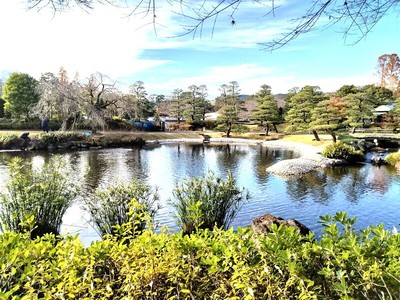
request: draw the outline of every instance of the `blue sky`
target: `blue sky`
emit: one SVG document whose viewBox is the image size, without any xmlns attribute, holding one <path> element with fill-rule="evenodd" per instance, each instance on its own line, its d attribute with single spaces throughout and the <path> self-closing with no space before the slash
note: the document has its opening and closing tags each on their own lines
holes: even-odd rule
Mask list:
<svg viewBox="0 0 400 300">
<path fill-rule="evenodd" d="M 343 24 L 326 29 L 316 30 L 302 36 L 285 47 L 271 52 L 265 51 L 259 43 L 269 41 L 291 25 L 287 20 L 303 14 L 311 1 L 291 0 L 275 1 L 280 7 L 274 16 L 265 16 L 266 8 L 254 6 L 251 2 L 240 7 L 235 17 L 236 25 L 232 26 L 228 15 L 219 15 L 213 35 L 211 30 L 212 22 L 205 23 L 202 38 L 189 35 L 178 38 L 169 38 L 182 32 L 182 20 L 168 9 L 163 9 L 164 1 L 159 0 L 160 10 L 157 14 L 157 36 L 151 25 L 145 26 L 150 20 L 145 18 L 127 17 L 129 10 L 107 6 L 99 6 L 89 14 L 77 8 L 61 14 L 55 14 L 45 9 L 39 12 L 25 9 L 24 1 L 0 0 L 0 23 L 2 44 L 0 48 L 0 76 L 4 81 L 10 72 L 25 72 L 37 78 L 44 72 L 58 73 L 59 67 L 65 67 L 71 79 L 77 71 L 81 80 L 96 72 L 104 73 L 117 82 L 121 90 L 127 91 L 129 85 L 139 80 L 143 81 L 148 94 L 169 94 L 176 88 L 186 89 L 193 84 L 207 84 L 210 100 L 218 95 L 220 85 L 234 80 L 238 82 L 243 94 L 254 94 L 262 84 L 270 84 L 273 93 L 284 93 L 294 86 L 316 85 L 326 92 L 334 91 L 344 84 L 364 85 L 378 82 L 375 74 L 378 57 L 383 54 L 400 53 L 400 21 L 398 13 L 385 16 L 367 37 L 355 45 L 346 45 L 341 32 Z"/>
</svg>

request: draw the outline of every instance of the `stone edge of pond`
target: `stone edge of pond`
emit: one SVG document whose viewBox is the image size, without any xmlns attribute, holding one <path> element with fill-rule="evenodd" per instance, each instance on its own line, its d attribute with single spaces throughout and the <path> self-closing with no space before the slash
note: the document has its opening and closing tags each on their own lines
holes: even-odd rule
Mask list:
<svg viewBox="0 0 400 300">
<path fill-rule="evenodd" d="M 267 171 L 275 175 L 281 176 L 285 178 L 289 178 L 303 175 L 316 170 L 320 168 L 331 167 L 342 165 L 349 165 L 346 160 L 324 158 L 321 154 L 322 148 L 320 147 L 300 143 L 277 140 L 267 141 L 233 138 L 211 138 L 206 143 L 213 144 L 225 143 L 234 144 L 261 145 L 266 147 L 279 148 L 291 150 L 299 154 L 299 158 L 283 160 L 267 168 Z M 183 143 L 191 142 L 196 143 L 203 143 L 205 140 L 201 139 L 172 139 L 152 141 L 146 141 L 146 143 L 154 144 Z"/>
</svg>

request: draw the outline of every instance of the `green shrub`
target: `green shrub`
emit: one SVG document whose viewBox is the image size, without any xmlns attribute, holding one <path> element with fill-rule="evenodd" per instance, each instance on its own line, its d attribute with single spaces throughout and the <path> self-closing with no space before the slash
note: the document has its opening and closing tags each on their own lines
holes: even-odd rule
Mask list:
<svg viewBox="0 0 400 300">
<path fill-rule="evenodd" d="M 243 189 L 239 189 L 236 185 L 236 181 L 231 173 L 229 173 L 226 180 L 216 176 L 210 171 L 204 178 L 196 177 L 191 179 L 187 179 L 182 183 L 177 185 L 173 191 L 173 197 L 172 206 L 176 209 L 175 217 L 179 225 L 184 233 L 190 233 L 199 228 L 203 228 L 213 229 L 215 226 L 219 228 L 221 227 L 227 229 L 243 204 L 249 197 L 248 192 Z"/>
<path fill-rule="evenodd" d="M 109 234 L 112 235 L 118 234 L 117 226 L 121 226 L 126 223 L 133 223 L 136 229 L 136 233 L 143 231 L 147 225 L 151 223 L 157 211 L 160 207 L 158 203 L 159 197 L 157 189 L 153 190 L 150 186 L 141 183 L 137 180 L 133 180 L 128 184 L 122 184 L 109 187 L 105 189 L 97 189 L 93 195 L 91 195 L 84 200 L 84 209 L 89 212 L 91 220 L 97 232 L 102 236 Z M 149 217 L 144 219 L 135 218 L 132 216 L 141 216 L 144 214 Z M 135 200 L 135 202 L 130 201 Z"/>
<path fill-rule="evenodd" d="M 322 156 L 327 157 L 325 158 L 340 159 L 344 159 L 350 162 L 364 161 L 364 155 L 362 151 L 356 150 L 352 146 L 345 144 L 341 142 L 337 142 L 339 143 L 334 143 L 327 146 L 326 146 L 322 152 Z"/>
<path fill-rule="evenodd" d="M 1 134 L 0 135 L 0 143 L 2 143 L 10 141 L 19 137 L 14 133 L 3 133 Z"/>
<path fill-rule="evenodd" d="M 130 244 L 111 238 L 94 242 L 86 249 L 77 237 L 68 237 L 56 243 L 53 235 L 46 235 L 40 239 L 30 240 L 29 234 L 8 232 L 0 235 L 0 299 L 204 299 L 400 299 L 400 234 L 391 234 L 380 225 L 369 227 L 358 232 L 354 228 L 355 219 L 348 218 L 345 213 L 338 213 L 334 216 L 325 216 L 320 219 L 325 231 L 318 240 L 312 234 L 304 238 L 294 228 L 273 226 L 271 234 L 257 235 L 248 229 L 228 230 L 199 230 L 191 235 L 173 234 L 162 232 L 157 234 L 147 229 Z"/>
<path fill-rule="evenodd" d="M 396 166 L 396 165 L 400 164 L 400 153 L 398 152 L 394 152 L 389 154 L 384 159 L 386 163 L 392 166 Z"/>
<path fill-rule="evenodd" d="M 77 194 L 77 187 L 69 179 L 69 174 L 64 172 L 60 162 L 53 159 L 44 165 L 41 170 L 35 170 L 32 165 L 22 161 L 20 158 L 15 158 L 9 163 L 10 173 L 10 180 L 6 186 L 6 192 L 0 193 L 0 229 L 3 231 L 7 229 L 21 233 L 24 229 L 21 225 L 28 216 L 34 216 L 35 227 L 32 233 L 32 237 L 39 236 L 51 232 L 55 234 L 59 234 L 63 216 Z"/>
<path fill-rule="evenodd" d="M 86 139 L 85 135 L 79 132 L 60 131 L 62 132 L 57 132 L 41 133 L 37 135 L 36 136 L 37 139 L 42 142 L 46 145 L 64 143 L 70 141 L 81 141 Z"/>
</svg>

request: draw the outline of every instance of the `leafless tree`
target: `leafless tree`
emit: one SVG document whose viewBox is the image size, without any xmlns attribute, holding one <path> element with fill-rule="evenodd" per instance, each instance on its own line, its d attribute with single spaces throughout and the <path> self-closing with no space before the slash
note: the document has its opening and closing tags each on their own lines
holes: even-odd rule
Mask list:
<svg viewBox="0 0 400 300">
<path fill-rule="evenodd" d="M 43 74 L 39 84 L 40 99 L 35 108 L 35 112 L 39 115 L 48 117 L 53 116 L 62 121 L 61 130 L 67 130 L 74 129 L 79 121 L 85 120 L 88 125 L 94 130 L 106 128 L 106 121 L 118 108 L 117 104 L 121 102 L 122 96 L 120 92 L 116 87 L 114 82 L 102 74 L 98 73 L 89 77 L 86 83 L 81 83 L 76 76 L 72 81 L 68 80 L 65 70 L 61 69 L 58 77 L 50 73 Z"/>
<path fill-rule="evenodd" d="M 377 73 L 379 77 L 380 81 L 380 86 L 388 89 L 392 91 L 396 95 L 400 93 L 400 57 L 396 54 L 385 54 L 378 57 Z"/>
<path fill-rule="evenodd" d="M 194 38 L 202 35 L 204 30 L 211 28 L 211 35 L 214 31 L 218 20 L 228 20 L 232 26 L 242 21 L 239 12 L 241 7 L 250 5 L 254 11 L 261 12 L 266 16 L 270 15 L 275 16 L 280 10 L 295 4 L 282 4 L 278 1 L 270 0 L 143 0 L 26 0 L 30 8 L 39 8 L 50 7 L 55 11 L 62 11 L 74 4 L 88 10 L 92 9 L 95 3 L 99 3 L 120 6 L 127 6 L 131 8 L 131 15 L 150 18 L 149 24 L 157 25 L 157 14 L 164 9 L 169 9 L 179 17 L 182 25 L 183 31 L 180 35 L 192 34 Z M 291 21 L 291 26 L 277 38 L 260 44 L 269 50 L 274 50 L 284 46 L 303 34 L 322 26 L 323 27 L 339 24 L 343 24 L 343 32 L 346 43 L 355 44 L 365 37 L 384 16 L 391 11 L 399 11 L 400 0 L 313 0 L 301 16 Z M 220 18 L 221 14 L 228 18 Z M 212 26 L 205 26 L 209 22 Z"/>
</svg>

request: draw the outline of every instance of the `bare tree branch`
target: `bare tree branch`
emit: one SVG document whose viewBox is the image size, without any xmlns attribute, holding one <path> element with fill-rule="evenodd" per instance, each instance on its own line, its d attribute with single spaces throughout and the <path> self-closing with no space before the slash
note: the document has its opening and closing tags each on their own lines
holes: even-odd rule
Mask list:
<svg viewBox="0 0 400 300">
<path fill-rule="evenodd" d="M 95 3 L 107 4 L 116 6 L 123 5 L 131 8 L 130 16 L 152 19 L 145 25 L 152 25 L 156 35 L 157 27 L 162 25 L 157 22 L 157 13 L 162 9 L 168 9 L 181 19 L 183 32 L 179 34 L 173 33 L 175 37 L 190 35 L 194 38 L 202 37 L 204 29 L 209 28 L 212 37 L 217 27 L 218 18 L 222 13 L 227 16 L 231 25 L 237 24 L 240 20 L 237 13 L 241 7 L 251 4 L 255 11 L 259 12 L 261 6 L 267 10 L 264 16 L 271 15 L 275 17 L 278 9 L 291 4 L 276 5 L 275 0 L 153 0 L 26 0 L 30 9 L 41 9 L 48 6 L 55 11 L 63 11 L 72 6 L 79 6 L 86 10 L 92 10 Z M 268 50 L 276 50 L 286 45 L 301 35 L 307 33 L 320 27 L 324 28 L 340 24 L 342 25 L 343 37 L 346 43 L 351 40 L 350 44 L 354 44 L 363 39 L 390 10 L 398 11 L 400 0 L 314 0 L 303 16 L 296 18 L 291 22 L 296 25 L 289 28 L 278 37 L 270 41 L 260 43 Z M 205 25 L 209 20 L 211 24 L 210 28 Z"/>
</svg>

